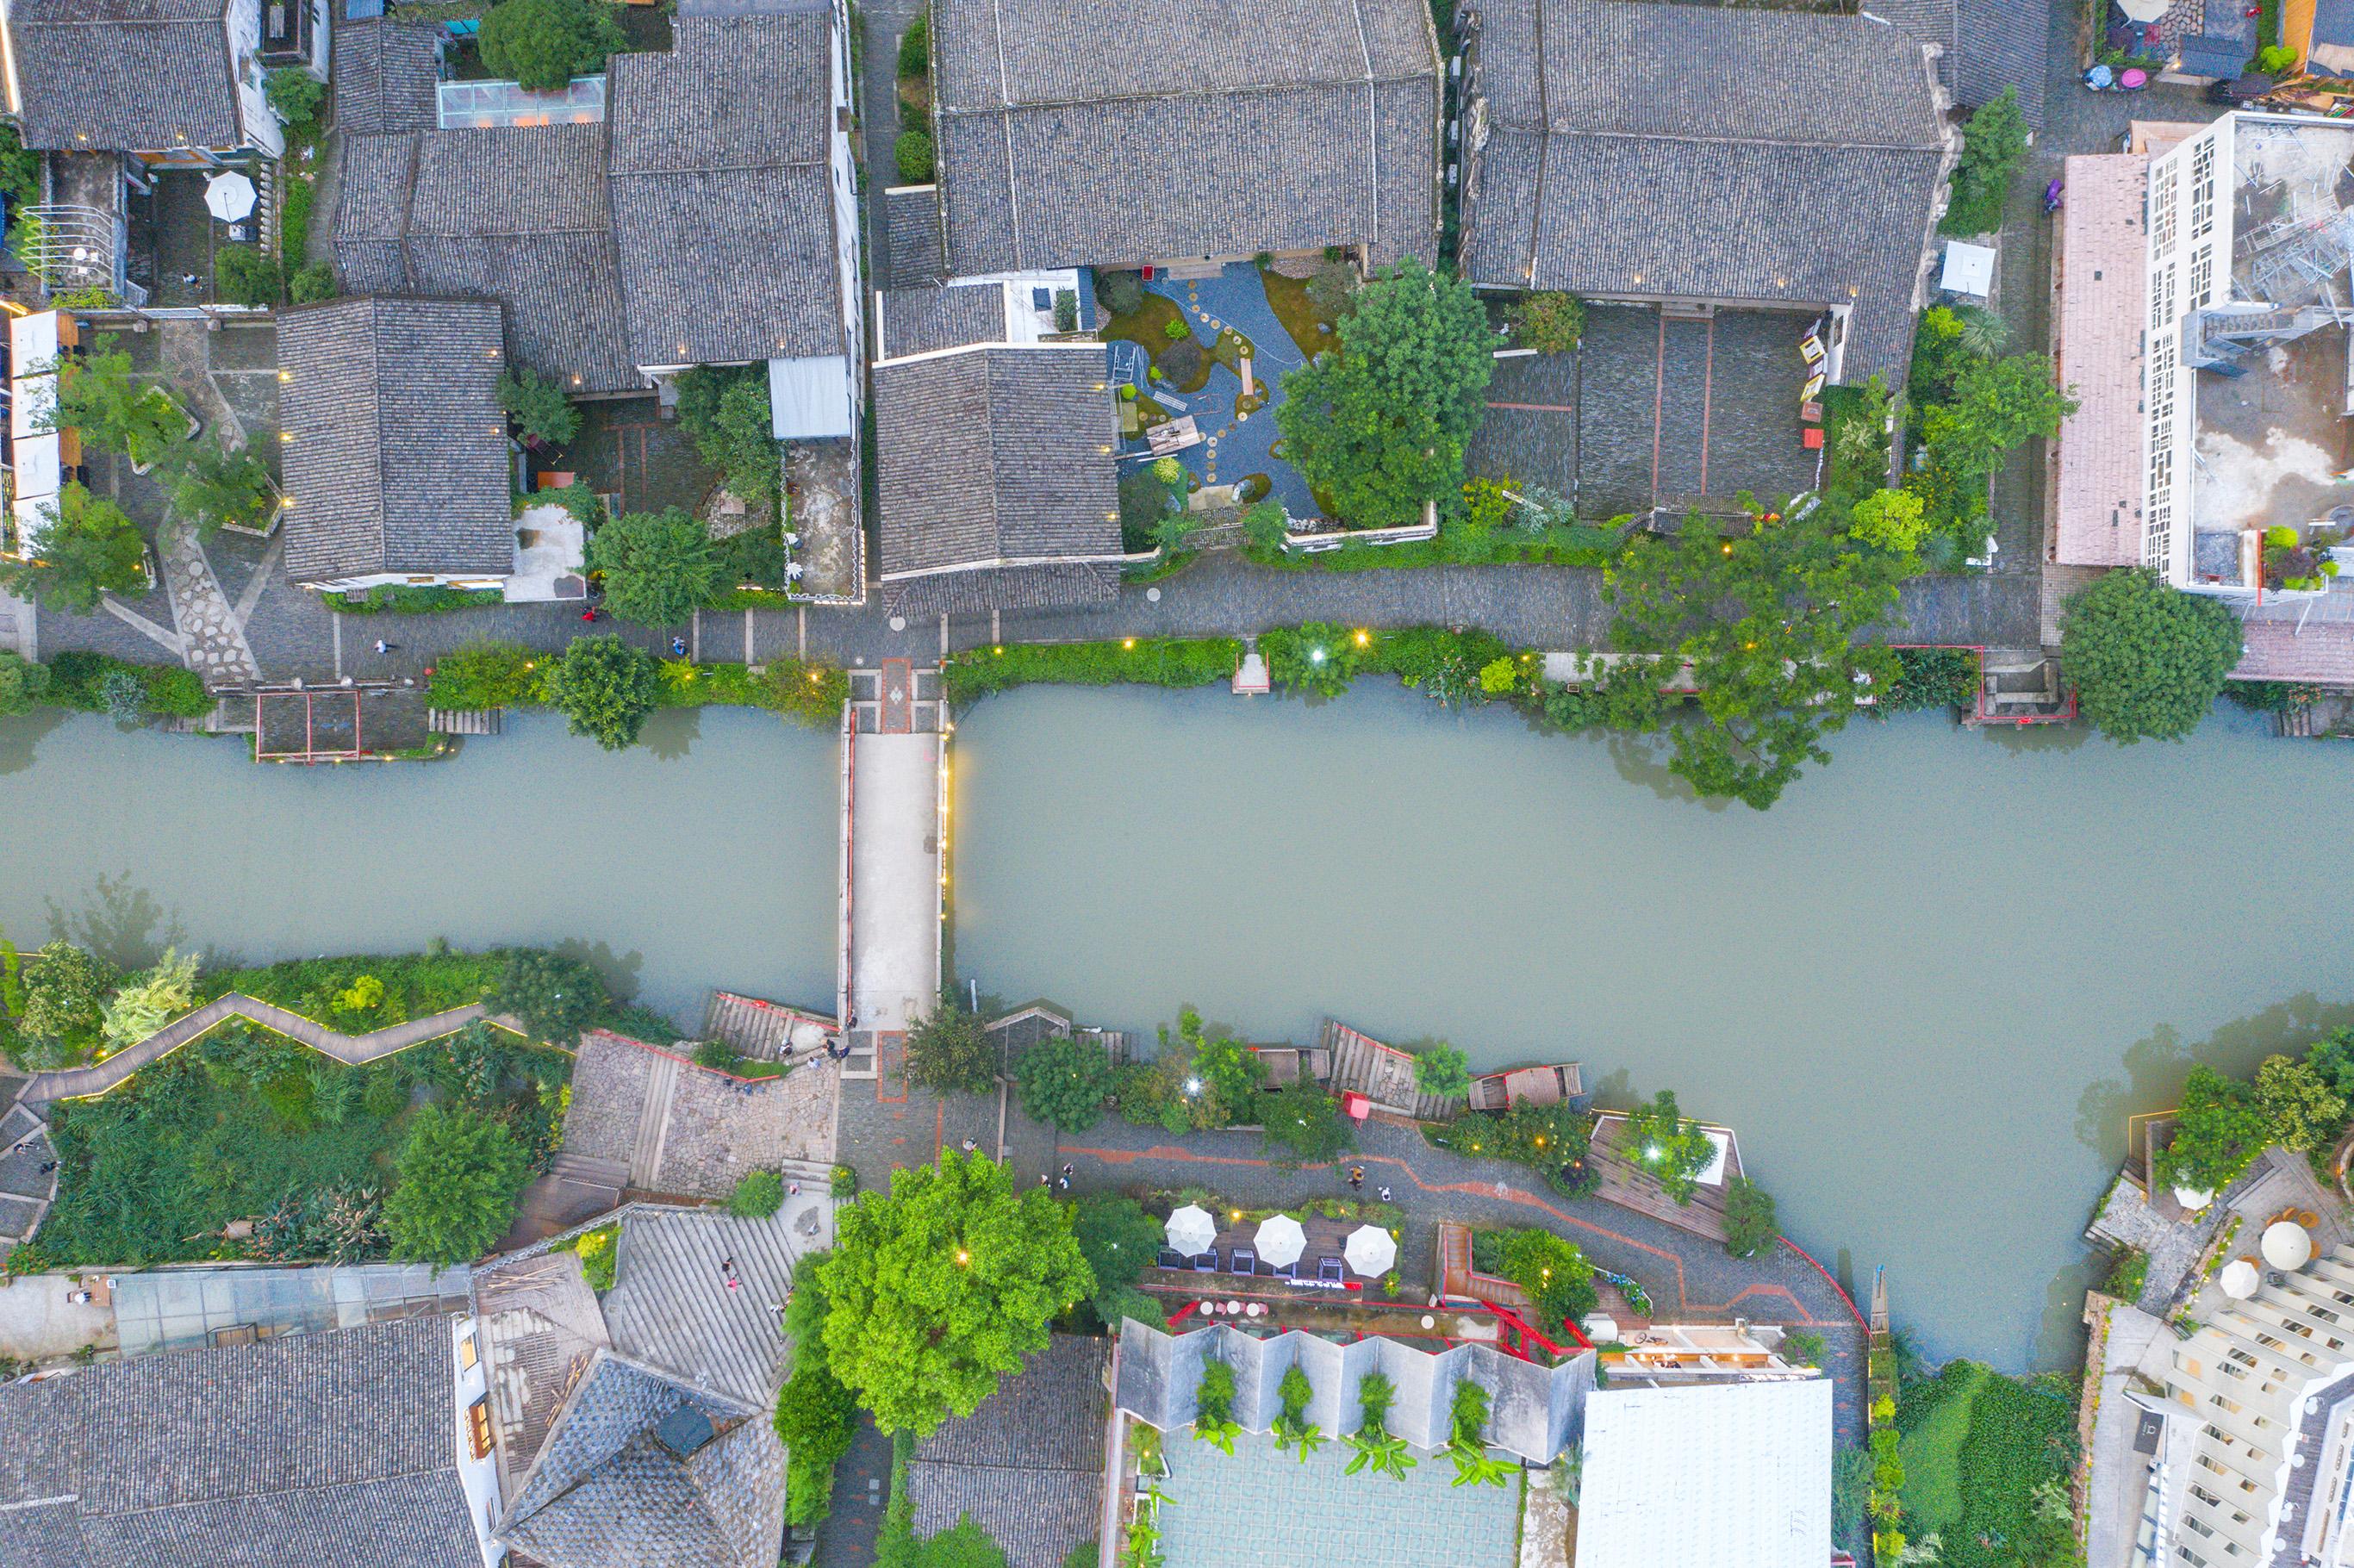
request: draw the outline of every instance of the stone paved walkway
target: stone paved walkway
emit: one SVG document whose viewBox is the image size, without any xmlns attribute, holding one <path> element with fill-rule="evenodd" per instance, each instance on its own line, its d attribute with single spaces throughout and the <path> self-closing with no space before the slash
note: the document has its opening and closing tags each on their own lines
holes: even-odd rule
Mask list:
<svg viewBox="0 0 2354 1568">
<path fill-rule="evenodd" d="M 186 663 L 212 688 L 252 683 L 260 671 L 246 635 L 244 622 L 222 588 L 194 528 L 168 515 L 158 535 L 157 552 Z"/>
</svg>

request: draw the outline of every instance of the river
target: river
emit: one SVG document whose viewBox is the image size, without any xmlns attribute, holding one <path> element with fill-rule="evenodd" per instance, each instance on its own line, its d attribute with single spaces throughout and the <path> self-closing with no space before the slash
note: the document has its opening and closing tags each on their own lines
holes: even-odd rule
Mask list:
<svg viewBox="0 0 2354 1568">
<path fill-rule="evenodd" d="M 1025 691 L 988 699 L 958 730 L 953 850 L 958 971 L 1005 998 L 1054 997 L 1089 1021 L 1149 1029 L 1188 1002 L 1259 1040 L 1307 1038 L 1328 1012 L 1392 1042 L 1447 1036 L 1481 1064 L 1576 1058 L 1607 1100 L 1671 1086 L 1690 1112 L 1731 1123 L 1791 1234 L 1832 1266 L 1887 1265 L 1898 1313 L 1937 1355 L 1967 1352 L 2014 1369 L 2065 1358 L 2083 1284 L 2080 1232 L 2119 1153 L 2126 1114 L 2167 1105 L 2193 1058 L 2240 1069 L 2327 1022 L 2353 1022 L 2354 890 L 2333 875 L 2321 827 L 2349 758 L 2330 745 L 2280 743 L 2227 707 L 2189 744 L 2118 748 L 2081 735 L 1975 736 L 1925 715 L 1852 727 L 1770 813 L 1700 808 L 1658 770 L 1603 740 L 1536 736 L 1508 714 L 1457 714 L 1375 683 L 1329 705 L 1134 692 Z M 305 769 L 252 766 L 234 743 L 118 732 L 94 717 L 0 721 L 0 924 L 27 947 L 61 931 L 134 960 L 168 940 L 243 957 L 576 939 L 619 981 L 691 1024 L 714 984 L 820 1005 L 832 994 L 837 776 L 832 739 L 757 714 L 659 715 L 643 747 L 609 757 L 544 715 L 519 715 L 451 764 Z"/>
</svg>

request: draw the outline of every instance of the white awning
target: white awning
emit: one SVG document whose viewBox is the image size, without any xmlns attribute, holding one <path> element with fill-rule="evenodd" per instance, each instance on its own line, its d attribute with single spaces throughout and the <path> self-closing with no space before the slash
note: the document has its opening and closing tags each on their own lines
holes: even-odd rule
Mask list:
<svg viewBox="0 0 2354 1568">
<path fill-rule="evenodd" d="M 1991 293 L 1997 253 L 1995 249 L 1959 242 L 1948 242 L 1939 285 L 1946 291 L 1978 299 L 1988 298 Z"/>
<path fill-rule="evenodd" d="M 849 364 L 845 355 L 771 359 L 768 361 L 773 437 L 780 440 L 848 438 L 853 432 L 852 401 Z"/>
<path fill-rule="evenodd" d="M 16 554 L 29 558 L 37 558 L 39 545 L 45 536 L 49 524 L 48 510 L 54 503 L 54 497 L 28 497 L 20 495 L 12 503 L 16 536 L 14 547 Z"/>
<path fill-rule="evenodd" d="M 11 384 L 10 431 L 13 440 L 21 442 L 51 429 L 57 400 L 57 376 L 49 375 L 15 379 Z"/>
<path fill-rule="evenodd" d="M 37 369 L 52 368 L 59 351 L 58 314 L 52 310 L 11 318 L 9 325 L 12 376 L 20 378 Z"/>
</svg>

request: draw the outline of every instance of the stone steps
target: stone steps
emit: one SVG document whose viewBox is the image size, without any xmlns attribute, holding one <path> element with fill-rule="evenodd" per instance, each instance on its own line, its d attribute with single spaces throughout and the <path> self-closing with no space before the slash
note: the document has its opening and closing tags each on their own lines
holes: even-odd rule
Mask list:
<svg viewBox="0 0 2354 1568">
<path fill-rule="evenodd" d="M 784 1060 L 794 1014 L 766 1001 L 725 991 L 714 991 L 704 1026 L 704 1038 L 725 1043 L 743 1055 L 759 1060 Z"/>
<path fill-rule="evenodd" d="M 673 1089 L 680 1068 L 677 1059 L 656 1052 L 652 1056 L 629 1168 L 629 1185 L 650 1190 L 655 1186 Z"/>
<path fill-rule="evenodd" d="M 446 710 L 428 708 L 428 727 L 437 733 L 454 736 L 495 736 L 502 732 L 504 709 L 495 708 L 483 710 Z"/>
</svg>

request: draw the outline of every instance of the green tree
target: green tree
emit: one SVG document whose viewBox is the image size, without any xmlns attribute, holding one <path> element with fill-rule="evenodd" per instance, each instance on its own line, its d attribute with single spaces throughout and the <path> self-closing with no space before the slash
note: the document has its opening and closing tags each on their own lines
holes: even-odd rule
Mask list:
<svg viewBox="0 0 2354 1568">
<path fill-rule="evenodd" d="M 279 303 L 284 289 L 283 267 L 277 257 L 253 244 L 230 243 L 218 246 L 213 258 L 215 293 L 224 302 L 253 307 L 268 307 Z"/>
<path fill-rule="evenodd" d="M 780 482 L 780 451 L 775 440 L 767 378 L 764 371 L 698 366 L 677 378 L 679 422 L 706 462 L 720 471 L 728 491 L 751 502 L 773 495 Z"/>
<path fill-rule="evenodd" d="M 1736 1257 L 1753 1257 L 1771 1250 L 1778 1237 L 1775 1204 L 1770 1193 L 1745 1177 L 1734 1176 L 1728 1182 L 1726 1193 L 1726 1251 Z"/>
<path fill-rule="evenodd" d="M 2173 1137 L 2153 1160 L 2155 1172 L 2162 1184 L 2214 1193 L 2222 1192 L 2271 1141 L 2274 1128 L 2251 1086 L 2222 1075 L 2203 1064 L 2191 1067 L 2183 1091 Z"/>
<path fill-rule="evenodd" d="M 78 429 L 86 443 L 126 455 L 141 465 L 164 462 L 187 437 L 188 418 L 160 386 L 133 371 L 132 361 L 112 334 L 99 334 L 83 355 L 60 368 L 58 401 L 48 428 Z"/>
<path fill-rule="evenodd" d="M 2311 1064 L 2277 1054 L 2267 1056 L 2260 1065 L 2254 1080 L 2257 1107 L 2270 1128 L 2271 1140 L 2295 1152 L 2309 1152 L 2325 1147 L 2346 1124 L 2348 1103 Z"/>
<path fill-rule="evenodd" d="M 300 66 L 285 66 L 270 70 L 265 79 L 265 96 L 270 108 L 289 128 L 299 132 L 313 126 L 325 90 L 325 84 Z"/>
<path fill-rule="evenodd" d="M 928 184 L 935 176 L 936 155 L 932 137 L 922 129 L 908 129 L 900 132 L 894 144 L 895 165 L 902 182 L 910 185 Z"/>
<path fill-rule="evenodd" d="M 1090 1303 L 1099 1321 L 1115 1331 L 1125 1316 L 1148 1323 L 1158 1323 L 1163 1315 L 1152 1298 L 1137 1287 L 1146 1269 L 1153 1265 L 1163 1234 L 1162 1224 L 1146 1213 L 1133 1199 L 1115 1197 L 1091 1197 L 1077 1202 L 1071 1232 L 1096 1281 Z"/>
<path fill-rule="evenodd" d="M 1435 275 L 1409 257 L 1356 291 L 1354 308 L 1339 322 L 1340 351 L 1286 376 L 1276 416 L 1291 462 L 1347 523 L 1368 528 L 1417 522 L 1427 501 L 1450 511 L 1460 502 L 1465 447 L 1485 412 L 1482 396 L 1492 372 L 1492 344 L 1484 309 L 1462 280 Z"/>
<path fill-rule="evenodd" d="M 50 673 L 47 666 L 26 659 L 13 650 L 0 650 L 0 718 L 18 716 L 27 713 L 48 691 Z"/>
<path fill-rule="evenodd" d="M 1850 514 L 1850 532 L 1858 540 L 1879 548 L 1908 556 L 1918 550 L 1925 533 L 1925 503 L 1917 494 L 1904 491 L 1882 489 L 1856 503 Z"/>
<path fill-rule="evenodd" d="M 1656 1180 L 1679 1204 L 1687 1203 L 1697 1190 L 1696 1175 L 1714 1159 L 1714 1145 L 1695 1121 L 1681 1115 L 1674 1092 L 1662 1089 L 1649 1103 L 1639 1103 L 1628 1113 L 1620 1148 L 1625 1158 Z"/>
<path fill-rule="evenodd" d="M 293 303 L 299 305 L 333 300 L 337 295 L 337 281 L 332 264 L 324 261 L 306 263 L 290 275 L 288 282 L 289 296 Z"/>
<path fill-rule="evenodd" d="M 559 448 L 574 440 L 581 421 L 581 415 L 558 385 L 526 368 L 516 367 L 501 374 L 496 393 L 501 406 L 526 438 Z"/>
<path fill-rule="evenodd" d="M 27 594 L 43 606 L 83 615 L 95 610 L 102 594 L 140 590 L 146 586 L 144 537 L 114 502 L 96 496 L 78 482 L 66 484 L 55 502 L 42 506 L 43 524 L 34 559 L 0 558 L 0 586 Z"/>
<path fill-rule="evenodd" d="M 27 964 L 23 969 L 24 1008 L 17 1021 L 19 1032 L 30 1041 L 48 1044 L 54 1055 L 77 1055 L 93 1046 L 100 1039 L 105 1000 L 117 977 L 111 966 L 90 952 L 61 939 L 48 943 L 36 953 L 38 962 Z"/>
<path fill-rule="evenodd" d="M 909 1082 L 935 1092 L 979 1095 L 992 1090 L 1001 1062 L 1000 1045 L 980 1017 L 962 1009 L 951 996 L 944 994 L 935 1008 L 908 1033 L 905 1044 L 905 1072 Z"/>
<path fill-rule="evenodd" d="M 1353 1125 L 1341 1110 L 1339 1101 L 1318 1084 L 1304 1078 L 1281 1087 L 1258 1091 L 1251 1115 L 1261 1124 L 1265 1152 L 1278 1168 L 1288 1170 L 1302 1166 L 1327 1164 L 1354 1145 Z"/>
<path fill-rule="evenodd" d="M 168 948 L 152 968 L 125 981 L 103 1009 L 101 1030 L 108 1055 L 119 1052 L 156 1033 L 168 1022 L 191 1010 L 195 1004 L 195 985 L 200 957 Z"/>
<path fill-rule="evenodd" d="M 969 1415 L 1026 1356 L 1046 1345 L 1048 1321 L 1093 1291 L 1094 1279 L 1072 1234 L 1070 1211 L 1044 1192 L 1014 1192 L 1009 1170 L 984 1157 L 945 1150 L 937 1165 L 897 1171 L 887 1193 L 869 1192 L 837 1213 L 838 1246 L 817 1270 L 830 1303 L 823 1335 L 831 1366 L 886 1432 L 928 1436 L 948 1414 Z"/>
<path fill-rule="evenodd" d="M 2052 363 L 2041 355 L 2021 354 L 1989 359 L 1971 359 L 1956 376 L 1950 398 L 1929 406 L 1923 417 L 1923 435 L 1940 460 L 1974 482 L 1995 472 L 2006 454 L 2027 440 L 2053 438 L 2067 417 L 2077 409 L 2078 402 L 2057 384 Z"/>
<path fill-rule="evenodd" d="M 583 961 L 539 948 L 517 948 L 509 954 L 491 1001 L 493 1011 L 513 1016 L 533 1038 L 567 1047 L 599 1018 L 610 1004 L 609 991 L 597 970 Z"/>
<path fill-rule="evenodd" d="M 627 514 L 609 521 L 589 535 L 586 556 L 588 569 L 603 575 L 607 608 L 620 620 L 662 628 L 684 623 L 698 607 L 711 599 L 720 585 L 720 564 L 706 529 L 698 520 L 673 506 L 658 513 Z"/>
<path fill-rule="evenodd" d="M 2242 624 L 2228 608 L 2213 599 L 2178 590 L 2144 567 L 2111 571 L 2069 598 L 2062 613 L 2062 668 L 2076 691 L 2082 715 L 2113 739 L 2127 745 L 2143 738 L 2179 739 L 2192 732 L 2211 709 L 2243 650 Z"/>
<path fill-rule="evenodd" d="M 1671 542 L 1636 537 L 1605 575 L 1605 596 L 1614 608 L 1613 641 L 1621 651 L 1691 662 L 1700 722 L 1672 726 L 1660 732 L 1671 751 L 1670 768 L 1703 796 L 1736 798 L 1755 810 L 1767 810 L 1808 763 L 1829 760 L 1820 737 L 1841 729 L 1854 715 L 1859 691 L 1893 686 L 1900 671 L 1893 653 L 1864 637 L 1893 613 L 1912 557 L 1851 548 L 1829 507 L 1758 524 L 1750 534 L 1723 540 L 1695 514 Z"/>
<path fill-rule="evenodd" d="M 1468 1096 L 1471 1082 L 1467 1055 L 1462 1050 L 1445 1041 L 1437 1041 L 1421 1049 L 1414 1058 L 1416 1086 L 1421 1094 L 1436 1097 L 1460 1098 Z"/>
<path fill-rule="evenodd" d="M 795 1287 L 785 1308 L 784 1334 L 792 1350 L 792 1372 L 779 1395 L 774 1425 L 788 1452 L 787 1507 L 789 1521 L 801 1527 L 814 1526 L 830 1510 L 833 1469 L 851 1446 L 856 1432 L 855 1397 L 832 1373 L 822 1334 L 829 1306 L 815 1267 L 824 1255 L 807 1257 L 796 1272 Z"/>
<path fill-rule="evenodd" d="M 1544 354 L 1567 354 L 1575 351 L 1583 334 L 1583 302 L 1575 295 L 1560 292 L 1536 291 L 1520 295 L 1506 307 L 1506 318 L 1511 331 L 1513 345 Z"/>
<path fill-rule="evenodd" d="M 573 76 L 591 73 L 601 68 L 608 55 L 627 46 L 610 6 L 596 0 L 500 0 L 482 19 L 477 42 L 483 66 L 496 77 L 511 79 L 528 90 L 551 91 L 564 89 Z"/>
<path fill-rule="evenodd" d="M 505 1126 L 468 1108 L 429 1104 L 417 1112 L 398 1162 L 398 1181 L 385 1204 L 384 1219 L 395 1258 L 448 1266 L 471 1261 L 493 1246 L 512 1223 L 517 1196 L 528 1176 L 525 1154 Z"/>
<path fill-rule="evenodd" d="M 1987 233 L 2000 227 L 2003 203 L 2012 174 L 2026 154 L 2029 132 L 2015 88 L 2006 88 L 2002 94 L 1978 108 L 1965 126 L 1963 150 L 1953 174 L 1954 196 L 1940 228 L 1948 234 Z"/>
<path fill-rule="evenodd" d="M 190 442 L 183 461 L 173 465 L 167 482 L 174 513 L 195 525 L 200 535 L 207 535 L 225 524 L 265 530 L 278 506 L 267 467 L 250 450 L 225 450 L 209 442 Z"/>
<path fill-rule="evenodd" d="M 560 659 L 542 673 L 541 685 L 546 700 L 567 716 L 572 733 L 591 736 L 608 750 L 621 750 L 634 742 L 645 718 L 659 703 L 660 672 L 654 658 L 611 635 L 575 639 Z"/>
<path fill-rule="evenodd" d="M 1549 1336 L 1556 1334 L 1563 1321 L 1581 1319 L 1597 1306 L 1599 1297 L 1591 1283 L 1592 1266 L 1578 1247 L 1551 1232 L 1532 1229 L 1512 1232 L 1505 1245 L 1505 1275 L 1529 1297 L 1541 1326 Z"/>
<path fill-rule="evenodd" d="M 774 1215 L 782 1205 L 785 1195 L 783 1180 L 778 1172 L 770 1171 L 753 1171 L 740 1178 L 727 1199 L 727 1211 L 737 1218 L 750 1219 L 765 1218 Z"/>
<path fill-rule="evenodd" d="M 1013 1076 L 1023 1111 L 1033 1119 L 1066 1134 L 1083 1131 L 1099 1120 L 1113 1083 L 1113 1067 L 1103 1044 L 1094 1037 L 1057 1036 L 1035 1044 L 1014 1061 Z"/>
</svg>

